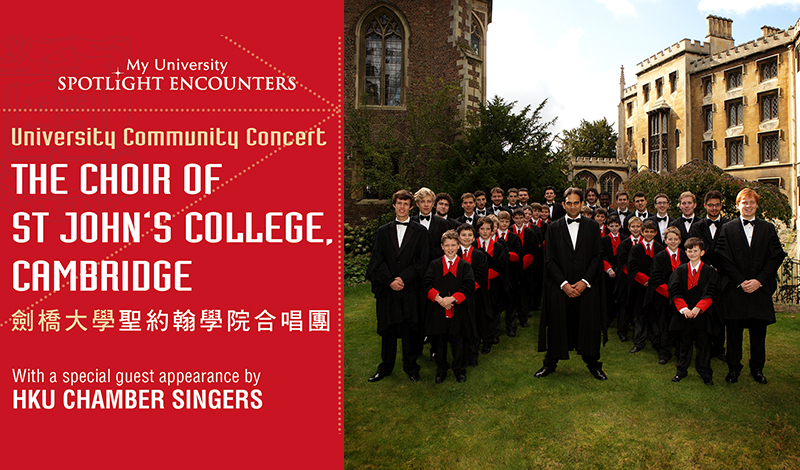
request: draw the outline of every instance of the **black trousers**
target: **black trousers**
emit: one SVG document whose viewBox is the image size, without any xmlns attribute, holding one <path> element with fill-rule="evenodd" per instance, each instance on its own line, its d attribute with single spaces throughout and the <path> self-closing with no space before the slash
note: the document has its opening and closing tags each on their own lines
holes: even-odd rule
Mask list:
<svg viewBox="0 0 800 470">
<path fill-rule="evenodd" d="M 437 366 L 437 374 L 446 373 L 451 366 L 447 359 L 447 347 L 448 343 L 452 343 L 452 352 L 453 358 L 452 367 L 453 371 L 456 375 L 466 372 L 467 354 L 467 347 L 468 339 L 460 335 L 436 335 L 436 350 L 435 359 Z"/>
<path fill-rule="evenodd" d="M 392 325 L 381 332 L 381 355 L 382 361 L 378 367 L 378 372 L 387 375 L 391 374 L 395 364 L 397 353 L 397 343 L 398 337 L 401 341 L 402 345 L 403 371 L 410 375 L 420 371 L 420 366 L 416 363 L 421 349 L 421 338 L 417 331 L 407 322 L 403 322 L 398 324 Z"/>
<path fill-rule="evenodd" d="M 710 336 L 704 329 L 694 328 L 687 328 L 680 331 L 680 353 L 677 365 L 677 371 L 676 375 L 683 377 L 687 376 L 687 371 L 692 359 L 693 351 L 696 343 L 698 350 L 697 356 L 695 360 L 695 367 L 699 375 L 706 381 L 711 380 L 712 376 L 712 370 L 710 365 L 711 355 L 711 347 Z"/>
<path fill-rule="evenodd" d="M 750 341 L 750 361 L 749 363 L 751 375 L 762 371 L 765 363 L 765 343 L 767 323 L 760 320 L 749 319 L 745 320 L 732 320 L 728 321 L 726 326 L 727 332 L 727 358 L 729 370 L 734 373 L 739 374 L 743 368 L 741 361 L 743 354 L 742 350 L 743 336 L 743 331 L 746 327 L 749 331 Z"/>
<path fill-rule="evenodd" d="M 569 297 L 566 301 L 566 319 L 568 344 L 568 350 L 574 350 L 577 345 L 578 337 L 581 300 L 581 297 L 573 299 Z M 599 362 L 600 356 L 599 352 L 595 355 L 580 355 L 590 370 L 595 370 L 602 367 L 602 363 Z M 557 366 L 559 359 L 554 358 L 548 349 L 543 362 L 544 366 L 554 370 Z"/>
</svg>

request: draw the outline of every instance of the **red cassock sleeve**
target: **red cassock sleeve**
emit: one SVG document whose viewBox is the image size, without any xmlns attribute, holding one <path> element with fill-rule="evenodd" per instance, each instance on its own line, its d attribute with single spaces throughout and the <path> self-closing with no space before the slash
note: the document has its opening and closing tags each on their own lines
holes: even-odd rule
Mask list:
<svg viewBox="0 0 800 470">
<path fill-rule="evenodd" d="M 711 298 L 704 298 L 697 303 L 696 307 L 700 308 L 704 313 L 711 305 L 712 303 L 713 302 Z"/>
<path fill-rule="evenodd" d="M 628 273 L 628 269 L 626 264 L 623 268 L 623 271 L 626 276 Z"/>
<path fill-rule="evenodd" d="M 436 289 L 432 288 L 428 291 L 427 297 L 429 300 L 434 301 L 436 296 L 440 294 L 439 293 Z"/>
<path fill-rule="evenodd" d="M 685 302 L 682 298 L 675 298 L 674 303 L 679 312 L 683 310 L 688 308 L 687 304 Z"/>
<path fill-rule="evenodd" d="M 499 273 L 493 269 L 490 268 L 488 272 L 489 274 L 489 279 L 494 279 L 498 277 L 499 275 Z"/>
<path fill-rule="evenodd" d="M 475 283 L 475 289 L 476 291 L 479 289 L 479 285 L 476 281 Z"/>
<path fill-rule="evenodd" d="M 519 256 L 516 254 L 518 253 L 510 252 L 509 255 L 509 260 L 512 262 L 518 262 L 519 260 Z"/>
<path fill-rule="evenodd" d="M 649 276 L 646 275 L 640 272 L 638 272 L 635 277 L 636 282 L 637 282 L 643 285 L 649 281 Z"/>
<path fill-rule="evenodd" d="M 523 260 L 523 269 L 527 268 L 533 262 L 534 258 L 535 257 L 531 254 L 527 254 L 529 255 L 524 255 Z"/>
<path fill-rule="evenodd" d="M 604 268 L 604 272 L 606 272 L 610 269 L 612 269 L 612 266 L 608 262 L 604 260 L 603 262 Z"/>
<path fill-rule="evenodd" d="M 666 284 L 661 284 L 656 288 L 656 292 L 665 297 L 669 297 L 668 290 L 668 288 Z"/>
<path fill-rule="evenodd" d="M 463 293 L 459 292 L 456 292 L 453 296 L 458 304 L 462 303 L 466 298 L 466 297 Z"/>
</svg>

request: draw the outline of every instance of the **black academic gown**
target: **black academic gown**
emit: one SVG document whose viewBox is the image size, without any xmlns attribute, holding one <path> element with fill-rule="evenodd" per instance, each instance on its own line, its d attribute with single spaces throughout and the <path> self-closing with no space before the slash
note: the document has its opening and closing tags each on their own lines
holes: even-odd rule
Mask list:
<svg viewBox="0 0 800 470">
<path fill-rule="evenodd" d="M 491 301 L 488 290 L 489 281 L 488 276 L 488 254 L 471 246 L 469 250 L 469 258 L 465 258 L 462 248 L 458 248 L 458 256 L 463 259 L 471 265 L 476 284 L 474 294 L 474 316 L 477 334 L 474 339 L 478 339 L 478 333 L 482 336 L 488 322 L 491 317 L 492 313 Z"/>
<path fill-rule="evenodd" d="M 696 237 L 701 238 L 704 242 L 704 249 L 705 253 L 702 258 L 702 261 L 707 264 L 714 265 L 714 254 L 716 243 L 716 239 L 720 232 L 721 227 L 730 220 L 720 216 L 719 224 L 713 237 L 712 237 L 710 228 L 712 223 L 706 216 L 705 218 L 695 221 L 692 225 L 689 232 L 688 237 Z"/>
<path fill-rule="evenodd" d="M 722 284 L 723 312 L 725 321 L 754 319 L 763 321 L 769 324 L 776 322 L 772 296 L 777 288 L 776 274 L 785 256 L 774 226 L 770 223 L 756 217 L 753 231 L 752 246 L 748 245 L 740 217 L 724 224 L 717 233 L 715 249 L 715 266 L 723 277 Z M 739 287 L 742 282 L 751 279 L 757 279 L 763 286 L 751 294 L 746 293 Z"/>
<path fill-rule="evenodd" d="M 691 311 L 701 300 L 708 299 L 712 300 L 712 305 L 695 318 L 691 319 L 686 318 L 674 307 L 670 328 L 671 332 L 688 329 L 701 329 L 707 333 L 712 334 L 719 330 L 720 320 L 715 313 L 714 302 L 717 297 L 716 290 L 718 286 L 719 278 L 717 271 L 711 266 L 704 263 L 699 272 L 698 285 L 688 290 L 689 268 L 689 263 L 681 264 L 670 276 L 669 283 L 670 304 L 675 307 L 675 300 L 679 298 L 683 300 Z"/>
<path fill-rule="evenodd" d="M 444 275 L 443 258 L 439 258 L 431 262 L 426 271 L 422 284 L 422 292 L 426 297 L 425 334 L 429 336 L 438 335 L 451 335 L 471 338 L 475 336 L 474 317 L 474 303 L 475 281 L 473 270 L 470 264 L 457 257 L 456 276 L 449 272 Z M 454 306 L 452 318 L 447 319 L 445 310 L 437 303 L 429 299 L 436 296 L 430 293 L 431 289 L 435 290 L 442 298 L 459 293 L 464 296 L 464 300 Z"/>
<path fill-rule="evenodd" d="M 602 252 L 598 222 L 582 216 L 574 249 L 568 230 L 566 218 L 563 217 L 551 223 L 546 236 L 545 247 L 545 281 L 539 335 L 538 351 L 547 351 L 549 356 L 556 360 L 569 359 L 570 346 L 574 344 L 576 352 L 583 356 L 599 356 L 601 343 L 605 338 L 604 322 L 605 312 L 605 292 L 602 274 Z M 567 323 L 567 296 L 560 287 L 564 281 L 573 284 L 583 279 L 587 280 L 591 287 L 584 290 L 580 298 L 580 310 L 578 315 L 577 338 L 569 338 L 568 330 L 572 329 Z"/>
<path fill-rule="evenodd" d="M 427 231 L 418 223 L 411 221 L 406 229 L 401 247 L 398 243 L 395 223 L 391 222 L 380 227 L 376 233 L 376 237 L 366 275 L 371 282 L 372 291 L 377 301 L 377 332 L 381 333 L 390 326 L 408 321 L 414 327 L 419 327 L 418 297 L 425 264 L 428 258 L 428 246 Z M 404 289 L 397 291 L 392 290 L 389 286 L 396 276 L 404 280 Z"/>
</svg>

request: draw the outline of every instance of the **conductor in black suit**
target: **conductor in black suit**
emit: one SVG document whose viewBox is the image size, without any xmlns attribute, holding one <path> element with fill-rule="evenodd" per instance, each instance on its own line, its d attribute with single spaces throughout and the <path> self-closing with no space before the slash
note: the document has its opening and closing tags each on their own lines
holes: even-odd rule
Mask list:
<svg viewBox="0 0 800 470">
<path fill-rule="evenodd" d="M 763 373 L 765 361 L 765 342 L 767 326 L 776 321 L 772 296 L 776 288 L 776 274 L 785 255 L 773 225 L 755 216 L 758 206 L 759 196 L 753 189 L 745 188 L 738 193 L 736 201 L 740 217 L 723 225 L 716 237 L 715 256 L 716 266 L 723 278 L 723 318 L 726 324 L 728 349 L 727 358 L 729 372 L 725 379 L 729 383 L 736 383 L 743 367 L 741 363 L 743 330 L 749 329 L 751 355 L 749 363 L 750 374 L 757 383 L 766 384 L 767 380 Z"/>
<path fill-rule="evenodd" d="M 605 338 L 604 320 L 605 314 L 605 292 L 602 274 L 602 252 L 598 223 L 580 215 L 582 203 L 582 191 L 577 188 L 570 188 L 565 191 L 563 207 L 567 215 L 551 223 L 546 234 L 545 249 L 545 281 L 543 306 L 541 314 L 539 337 L 539 351 L 546 351 L 543 367 L 534 374 L 538 378 L 545 377 L 555 371 L 558 361 L 569 358 L 569 351 L 574 350 L 581 355 L 591 374 L 600 381 L 608 379 L 599 361 L 601 341 Z"/>
<path fill-rule="evenodd" d="M 377 331 L 381 338 L 381 361 L 375 374 L 369 378 L 369 382 L 377 382 L 391 374 L 395 364 L 398 337 L 402 340 L 403 368 L 413 382 L 418 382 L 420 366 L 416 362 L 420 349 L 418 345 L 420 322 L 419 299 L 422 279 L 428 258 L 428 234 L 424 226 L 410 220 L 409 213 L 413 196 L 409 191 L 399 190 L 392 197 L 396 220 L 382 226 L 377 230 L 376 237 L 366 275 L 371 282 L 372 290 L 376 299 Z"/>
</svg>

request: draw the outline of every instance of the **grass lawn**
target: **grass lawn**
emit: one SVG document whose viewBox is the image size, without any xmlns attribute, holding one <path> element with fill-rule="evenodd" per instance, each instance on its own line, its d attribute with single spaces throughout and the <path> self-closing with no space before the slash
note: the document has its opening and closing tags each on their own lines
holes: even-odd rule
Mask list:
<svg viewBox="0 0 800 470">
<path fill-rule="evenodd" d="M 602 383 L 591 376 L 579 356 L 560 362 L 557 372 L 540 380 L 532 376 L 541 366 L 544 353 L 537 352 L 538 314 L 533 319 L 531 329 L 519 329 L 516 338 L 503 337 L 489 355 L 481 355 L 479 366 L 468 369 L 466 383 L 457 384 L 451 370 L 444 384 L 434 385 L 435 363 L 420 357 L 422 382 L 412 384 L 398 362 L 392 375 L 376 384 L 366 382 L 380 361 L 380 340 L 375 331 L 375 304 L 368 284 L 345 289 L 345 468 L 481 469 L 486 468 L 673 469 L 697 468 L 800 469 L 800 314 L 778 313 L 778 323 L 769 327 L 767 337 L 766 386 L 752 381 L 746 365 L 738 384 L 726 384 L 727 365 L 712 358 L 715 386 L 706 386 L 691 366 L 688 377 L 679 383 L 670 382 L 676 370 L 674 357 L 666 366 L 657 365 L 657 355 L 650 346 L 638 354 L 628 354 L 632 342 L 620 343 L 612 327 L 608 344 L 600 352 L 609 379 Z M 745 362 L 749 356 L 745 332 Z"/>
</svg>

